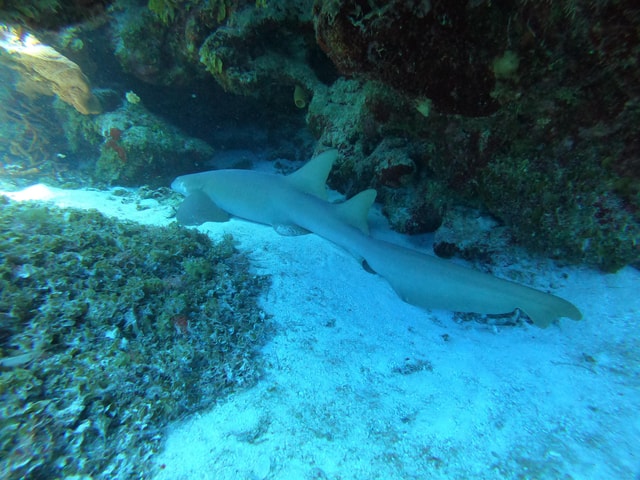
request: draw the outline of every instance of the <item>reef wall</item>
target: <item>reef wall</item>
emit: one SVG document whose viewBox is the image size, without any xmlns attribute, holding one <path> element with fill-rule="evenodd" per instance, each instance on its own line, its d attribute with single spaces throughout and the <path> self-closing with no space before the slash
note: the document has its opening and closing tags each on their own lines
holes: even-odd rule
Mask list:
<svg viewBox="0 0 640 480">
<path fill-rule="evenodd" d="M 195 119 L 180 117 L 178 95 L 168 117 L 187 130 L 222 104 L 237 126 L 250 122 L 271 129 L 265 137 L 295 139 L 300 151 L 290 147 L 271 152 L 271 156 L 310 156 L 314 147 L 302 133 L 304 122 L 317 141 L 316 148 L 339 147 L 341 155 L 329 183 L 347 194 L 372 186 L 379 190 L 379 198 L 394 228 L 407 233 L 431 232 L 463 211 L 493 216 L 498 223 L 509 228 L 511 241 L 558 259 L 597 266 L 609 271 L 640 262 L 640 144 L 637 139 L 640 93 L 640 9 L 630 0 L 595 0 L 586 4 L 574 1 L 392 0 L 268 1 L 120 0 L 109 6 L 109 17 L 94 31 L 90 49 L 102 45 L 101 55 L 114 57 L 125 74 L 122 81 L 134 81 L 146 107 L 153 111 L 155 103 L 145 103 L 150 91 L 214 90 L 208 85 L 213 79 L 220 88 L 192 111 L 202 113 Z M 119 140 L 102 128 L 102 141 L 109 155 L 122 159 L 120 146 L 134 136 L 123 129 Z M 108 173 L 114 180 L 127 177 L 134 185 L 137 173 Z"/>
</svg>

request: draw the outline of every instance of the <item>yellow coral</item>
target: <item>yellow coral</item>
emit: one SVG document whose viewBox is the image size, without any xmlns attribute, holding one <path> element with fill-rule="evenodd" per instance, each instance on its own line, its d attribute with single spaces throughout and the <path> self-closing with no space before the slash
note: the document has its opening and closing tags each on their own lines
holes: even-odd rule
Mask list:
<svg viewBox="0 0 640 480">
<path fill-rule="evenodd" d="M 296 106 L 301 109 L 306 107 L 309 98 L 308 94 L 304 88 L 297 84 L 294 89 L 294 102 Z"/>
<path fill-rule="evenodd" d="M 16 30 L 5 27 L 0 32 L 0 46 L 8 53 L 14 68 L 22 75 L 22 88 L 31 92 L 51 95 L 55 94 L 63 101 L 71 105 L 82 114 L 96 114 L 101 112 L 101 106 L 96 97 L 92 94 L 88 79 L 82 72 L 79 66 L 52 48 L 39 42 L 37 38 L 31 35 L 20 36 Z"/>
<path fill-rule="evenodd" d="M 218 8 L 217 21 L 218 23 L 222 23 L 225 19 L 227 15 L 227 10 L 226 6 L 224 2 L 221 2 Z"/>
<path fill-rule="evenodd" d="M 492 65 L 494 73 L 496 79 L 515 79 L 517 76 L 517 71 L 519 67 L 520 59 L 514 51 L 506 50 L 501 57 L 495 58 Z"/>
<path fill-rule="evenodd" d="M 125 97 L 128 103 L 133 104 L 139 104 L 141 100 L 140 98 L 135 92 L 131 91 L 127 91 L 125 94 Z"/>
<path fill-rule="evenodd" d="M 149 9 L 159 17 L 163 23 L 167 24 L 173 21 L 175 16 L 176 10 L 182 2 L 182 0 L 149 0 L 147 5 Z"/>
</svg>

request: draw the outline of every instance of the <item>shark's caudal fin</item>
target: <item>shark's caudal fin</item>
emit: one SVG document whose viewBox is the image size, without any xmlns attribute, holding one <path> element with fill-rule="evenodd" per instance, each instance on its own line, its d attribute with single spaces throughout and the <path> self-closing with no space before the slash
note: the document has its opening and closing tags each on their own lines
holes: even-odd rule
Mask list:
<svg viewBox="0 0 640 480">
<path fill-rule="evenodd" d="M 549 294 L 543 300 L 535 302 L 524 303 L 518 308 L 528 315 L 535 325 L 542 328 L 547 328 L 555 318 L 562 317 L 566 317 L 574 320 L 578 320 L 582 319 L 582 313 L 573 304 L 559 297 Z"/>
<path fill-rule="evenodd" d="M 323 152 L 315 157 L 298 170 L 292 173 L 286 177 L 287 181 L 298 190 L 315 196 L 323 200 L 327 200 L 326 184 L 327 178 L 332 167 L 337 157 L 338 151 L 334 149 Z"/>
<path fill-rule="evenodd" d="M 566 317 L 576 320 L 583 318 L 581 312 L 571 303 L 557 296 L 504 279 L 500 278 L 403 247 L 367 237 L 359 242 L 353 250 L 362 257 L 373 270 L 388 281 L 399 296 L 408 303 L 427 309 L 437 308 L 461 312 L 473 312 L 487 314 L 506 314 L 512 312 L 517 308 L 524 312 L 538 327 L 545 328 L 556 318 Z"/>
<path fill-rule="evenodd" d="M 370 208 L 374 202 L 377 194 L 376 190 L 372 189 L 368 189 L 361 192 L 343 203 L 336 205 L 336 210 L 339 217 L 345 222 L 357 228 L 366 235 L 369 235 L 369 228 L 367 219 Z"/>
</svg>

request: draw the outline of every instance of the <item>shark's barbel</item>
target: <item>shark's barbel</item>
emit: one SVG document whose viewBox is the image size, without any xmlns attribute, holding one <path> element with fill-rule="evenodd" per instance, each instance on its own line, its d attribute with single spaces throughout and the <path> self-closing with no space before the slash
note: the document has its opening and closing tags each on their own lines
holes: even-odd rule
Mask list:
<svg viewBox="0 0 640 480">
<path fill-rule="evenodd" d="M 426 309 L 437 308 L 455 311 L 494 314 L 510 313 L 517 308 L 525 312 L 537 326 L 546 327 L 556 318 L 566 317 L 576 320 L 583 318 L 580 311 L 571 303 L 559 297 L 393 244 L 369 237 L 367 215 L 376 195 L 375 190 L 365 190 L 344 203 L 332 204 L 326 200 L 326 180 L 337 155 L 337 150 L 329 150 L 315 157 L 299 170 L 287 176 L 244 170 L 218 170 L 182 176 L 175 179 L 171 188 L 187 197 L 177 212 L 178 221 L 185 224 L 198 224 L 207 221 L 223 221 L 229 218 L 229 214 L 256 222 L 271 225 L 282 234 L 312 232 L 344 248 L 367 263 L 376 273 L 385 278 L 403 300 Z"/>
</svg>

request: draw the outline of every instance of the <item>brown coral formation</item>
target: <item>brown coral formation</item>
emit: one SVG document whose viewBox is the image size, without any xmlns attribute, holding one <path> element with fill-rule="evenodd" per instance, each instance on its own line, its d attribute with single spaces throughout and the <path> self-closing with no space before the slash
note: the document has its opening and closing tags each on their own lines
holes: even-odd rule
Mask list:
<svg viewBox="0 0 640 480">
<path fill-rule="evenodd" d="M 79 112 L 86 115 L 102 113 L 100 103 L 92 93 L 88 79 L 78 65 L 59 53 L 51 47 L 41 43 L 31 35 L 19 36 L 9 30 L 5 30 L 0 39 L 0 45 L 8 54 L 13 66 L 20 74 L 21 78 L 18 89 L 29 94 L 57 95 L 61 100 L 72 106 Z"/>
<path fill-rule="evenodd" d="M 51 151 L 58 152 L 64 151 L 64 136 L 62 127 L 56 118 L 52 117 L 43 105 L 39 102 L 33 102 L 21 95 L 17 95 L 4 101 L 3 107 L 0 111 L 0 126 L 4 131 L 7 142 L 0 142 L 0 156 L 2 165 L 0 171 L 5 178 L 27 177 L 39 174 L 44 171 L 53 172 L 59 176 L 66 168 L 60 157 L 51 155 Z"/>
<path fill-rule="evenodd" d="M 3 0 L 0 3 L 0 22 L 24 25 L 34 28 L 56 30 L 69 25 L 87 21 L 95 21 L 99 17 L 104 15 L 107 8 L 113 1 L 111 0 Z"/>
<path fill-rule="evenodd" d="M 382 82 L 413 98 L 430 98 L 438 111 L 473 116 L 488 115 L 499 107 L 491 96 L 495 81 L 491 66 L 493 59 L 500 51 L 508 26 L 508 9 L 484 5 L 480 2 L 452 2 L 413 0 L 394 0 L 389 2 L 348 0 L 315 1 L 313 8 L 314 23 L 317 42 L 344 75 L 359 75 Z"/>
</svg>

